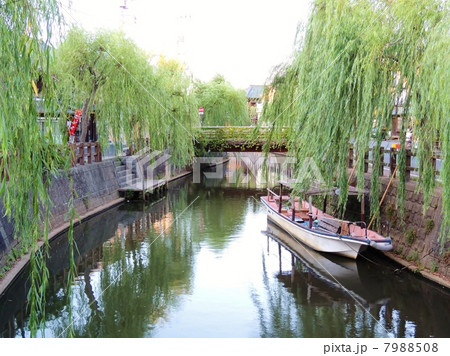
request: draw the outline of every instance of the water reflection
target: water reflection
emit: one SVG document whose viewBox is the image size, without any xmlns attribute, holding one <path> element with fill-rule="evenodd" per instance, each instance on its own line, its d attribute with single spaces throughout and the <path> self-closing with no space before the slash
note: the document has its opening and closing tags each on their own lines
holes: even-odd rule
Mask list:
<svg viewBox="0 0 450 356">
<path fill-rule="evenodd" d="M 278 180 L 292 178 L 293 171 L 294 159 L 283 154 L 273 154 L 266 158 L 262 155 L 258 153 L 244 152 L 246 153 L 230 153 L 226 166 L 217 168 L 210 168 L 214 175 L 215 179 L 204 180 L 203 183 L 206 186 L 215 186 L 252 189 L 261 189 L 275 185 Z"/>
<path fill-rule="evenodd" d="M 73 297 L 71 303 L 75 317 L 74 330 L 77 337 L 382 337 L 390 335 L 401 337 L 450 337 L 447 319 L 449 294 L 406 273 L 394 274 L 395 266 L 376 255 L 367 260 L 352 261 L 334 256 L 321 255 L 300 246 L 290 245 L 288 238 L 274 226 L 267 226 L 266 212 L 257 199 L 264 191 L 241 186 L 258 187 L 256 176 L 252 174 L 253 180 L 238 180 L 235 184 L 227 174 L 233 170 L 227 166 L 220 178 L 199 184 L 191 184 L 191 177 L 175 183 L 164 198 L 151 204 L 128 203 L 97 216 L 76 227 L 75 232 L 79 253 L 76 259 L 78 278 L 72 286 Z M 67 239 L 62 236 L 53 243 L 49 265 L 51 281 L 47 295 L 47 323 L 44 334 L 48 337 L 65 336 L 68 328 L 67 279 Z M 29 337 L 26 303 L 27 285 L 24 273 L 0 300 L 0 335 L 4 337 Z M 281 165 L 273 169 L 273 174 L 289 174 Z M 250 174 L 252 168 L 241 166 L 241 177 Z M 272 237 L 265 236 L 266 228 Z"/>
<path fill-rule="evenodd" d="M 298 244 L 291 251 L 285 242 L 293 241 L 288 235 L 274 225 L 268 223 L 268 235 L 275 240 L 268 241 L 268 253 L 273 248 L 279 259 L 279 269 L 275 276 L 281 283 L 271 287 L 268 277 L 264 278 L 267 294 L 267 305 L 263 306 L 258 297 L 254 297 L 255 303 L 259 309 L 262 337 L 387 337 L 388 333 L 382 326 L 377 324 L 377 318 L 370 313 L 371 308 L 376 308 L 378 304 L 384 305 L 388 299 L 378 300 L 374 297 L 370 303 L 366 298 L 371 296 L 357 294 L 364 291 L 359 275 L 357 262 L 335 256 L 325 256 Z M 290 264 L 285 263 L 283 269 L 282 254 L 290 255 Z M 266 255 L 262 255 L 263 271 L 265 266 Z M 294 299 L 290 297 L 286 290 L 292 293 Z"/>
<path fill-rule="evenodd" d="M 419 281 L 408 273 L 397 277 L 393 272 L 393 265 L 377 255 L 370 255 L 370 261 L 362 260 L 353 261 L 336 256 L 320 254 L 298 243 L 293 244 L 287 233 L 268 221 L 268 235 L 267 250 L 276 250 L 279 260 L 279 268 L 275 277 L 282 283 L 274 288 L 269 284 L 270 278 L 264 278 L 267 304 L 260 303 L 261 296 L 254 294 L 254 301 L 259 311 L 262 337 L 431 337 L 448 337 L 448 321 L 440 313 L 444 310 L 448 310 L 448 293 L 438 288 Z M 427 290 L 428 300 L 432 299 L 435 307 L 431 307 L 425 299 L 422 288 Z M 296 298 L 292 300 L 283 294 L 286 289 Z M 264 271 L 267 255 L 263 255 L 262 261 Z M 426 321 L 430 312 L 435 315 Z M 290 260 L 290 264 L 286 264 L 286 255 Z"/>
<path fill-rule="evenodd" d="M 84 310 L 86 314 L 75 323 L 76 335 L 83 337 L 133 337 L 152 336 L 154 326 L 160 319 L 165 319 L 172 308 L 176 308 L 180 295 L 190 293 L 194 250 L 197 243 L 191 223 L 192 219 L 185 218 L 179 223 L 174 222 L 183 207 L 187 205 L 187 195 L 178 190 L 178 194 L 172 194 L 149 208 L 141 204 L 124 207 L 129 215 L 134 215 L 131 222 L 122 219 L 118 225 L 117 233 L 103 245 L 103 269 L 88 280 L 87 273 L 77 286 L 80 292 L 78 299 L 73 301 L 76 316 Z M 91 284 L 98 306 L 94 309 L 90 299 L 85 297 L 83 285 Z M 90 311 L 86 312 L 86 302 L 90 305 Z"/>
<path fill-rule="evenodd" d="M 131 204 L 115 208 L 76 227 L 74 233 L 79 253 L 76 261 L 78 277 L 72 288 L 73 296 L 72 305 L 75 317 L 74 329 L 76 337 L 108 337 L 151 336 L 152 331 L 150 325 L 166 315 L 170 308 L 175 306 L 179 295 L 189 293 L 195 235 L 189 219 L 185 219 L 179 224 L 172 224 L 181 208 L 186 205 L 187 197 L 183 189 L 175 188 L 171 194 L 153 205 Z M 47 318 L 45 336 L 66 336 L 68 326 L 66 298 L 67 262 L 68 247 L 66 238 L 63 236 L 52 243 L 52 256 L 48 264 L 52 279 L 47 298 Z M 7 325 L 1 325 L 2 336 L 28 336 L 25 299 L 27 287 L 23 276 L 23 281 L 15 284 L 1 301 L 2 321 L 7 320 Z"/>
</svg>

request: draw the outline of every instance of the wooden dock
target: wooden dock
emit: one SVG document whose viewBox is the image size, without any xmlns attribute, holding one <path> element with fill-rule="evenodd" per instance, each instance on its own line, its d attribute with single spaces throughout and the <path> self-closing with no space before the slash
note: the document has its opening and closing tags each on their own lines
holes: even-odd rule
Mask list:
<svg viewBox="0 0 450 356">
<path fill-rule="evenodd" d="M 167 190 L 167 181 L 163 179 L 158 180 L 138 180 L 126 185 L 122 186 L 119 190 L 119 194 L 126 197 L 130 198 L 134 198 L 138 197 L 141 199 L 146 200 L 153 196 L 159 196 L 163 192 Z"/>
</svg>

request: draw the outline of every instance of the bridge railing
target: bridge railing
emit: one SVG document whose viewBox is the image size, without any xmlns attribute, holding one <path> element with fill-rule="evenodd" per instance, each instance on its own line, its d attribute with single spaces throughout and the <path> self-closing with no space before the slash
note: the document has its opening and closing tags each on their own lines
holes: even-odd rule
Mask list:
<svg viewBox="0 0 450 356">
<path fill-rule="evenodd" d="M 283 150 L 285 149 L 285 140 L 278 137 L 271 137 L 271 131 L 269 127 L 241 126 L 203 126 L 197 136 L 199 142 L 210 149 L 216 149 L 220 151 L 225 151 L 229 150 L 234 151 L 253 151 L 261 151 L 264 145 L 268 144 L 270 149 Z"/>
<path fill-rule="evenodd" d="M 204 138 L 210 139 L 219 138 L 228 139 L 243 140 L 252 138 L 256 135 L 261 136 L 265 136 L 269 131 L 268 129 L 262 128 L 257 129 L 252 126 L 202 126 L 200 131 L 200 135 Z"/>
<path fill-rule="evenodd" d="M 278 138 L 278 142 L 270 137 L 270 127 L 238 126 L 205 126 L 201 128 L 199 139 L 212 150 L 216 149 L 219 151 L 253 151 L 261 151 L 264 143 L 270 138 L 272 148 L 282 146 L 286 149 L 285 142 Z M 390 147 L 385 145 L 380 150 L 381 165 L 378 173 L 379 177 L 392 175 L 397 165 L 399 152 L 399 147 Z M 419 163 L 414 151 L 407 145 L 406 156 L 406 170 L 405 174 L 406 180 L 410 180 L 412 175 L 419 176 Z M 442 155 L 440 145 L 436 144 L 433 155 L 430 157 L 431 163 L 434 168 L 436 178 L 440 180 L 440 172 L 442 168 Z M 364 157 L 364 171 L 367 172 L 373 167 L 373 150 L 371 147 Z M 349 150 L 348 166 L 351 170 L 358 160 L 352 145 Z M 283 129 L 288 130 L 289 128 Z"/>
</svg>

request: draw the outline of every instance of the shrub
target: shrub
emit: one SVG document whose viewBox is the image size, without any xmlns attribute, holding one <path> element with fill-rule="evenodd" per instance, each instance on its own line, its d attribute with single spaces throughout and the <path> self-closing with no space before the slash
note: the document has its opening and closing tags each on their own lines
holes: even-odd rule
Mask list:
<svg viewBox="0 0 450 356">
<path fill-rule="evenodd" d="M 417 236 L 414 230 L 414 229 L 411 228 L 407 230 L 406 229 L 405 234 L 404 232 L 406 242 L 411 245 L 417 238 Z"/>
<path fill-rule="evenodd" d="M 434 226 L 435 225 L 433 220 L 431 219 L 427 219 L 425 222 L 425 233 L 428 234 L 433 230 Z"/>
<path fill-rule="evenodd" d="M 396 210 L 394 204 L 389 204 L 386 209 L 386 213 L 389 218 L 392 219 L 394 218 L 396 214 Z"/>
<path fill-rule="evenodd" d="M 406 257 L 407 261 L 413 261 L 413 262 L 418 260 L 418 251 L 416 250 L 412 252 Z"/>
</svg>

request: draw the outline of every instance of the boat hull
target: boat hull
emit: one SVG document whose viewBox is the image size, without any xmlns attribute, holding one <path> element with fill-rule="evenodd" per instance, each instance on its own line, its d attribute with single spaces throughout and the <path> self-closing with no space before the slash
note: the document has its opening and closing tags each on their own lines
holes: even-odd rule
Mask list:
<svg viewBox="0 0 450 356">
<path fill-rule="evenodd" d="M 298 241 L 315 250 L 321 252 L 331 253 L 347 257 L 353 259 L 357 258 L 358 254 L 366 250 L 369 245 L 369 241 L 365 240 L 347 239 L 337 235 L 314 232 L 313 230 L 302 227 L 276 211 L 265 202 L 264 199 L 261 199 L 268 210 L 267 218 L 287 232 Z"/>
</svg>

